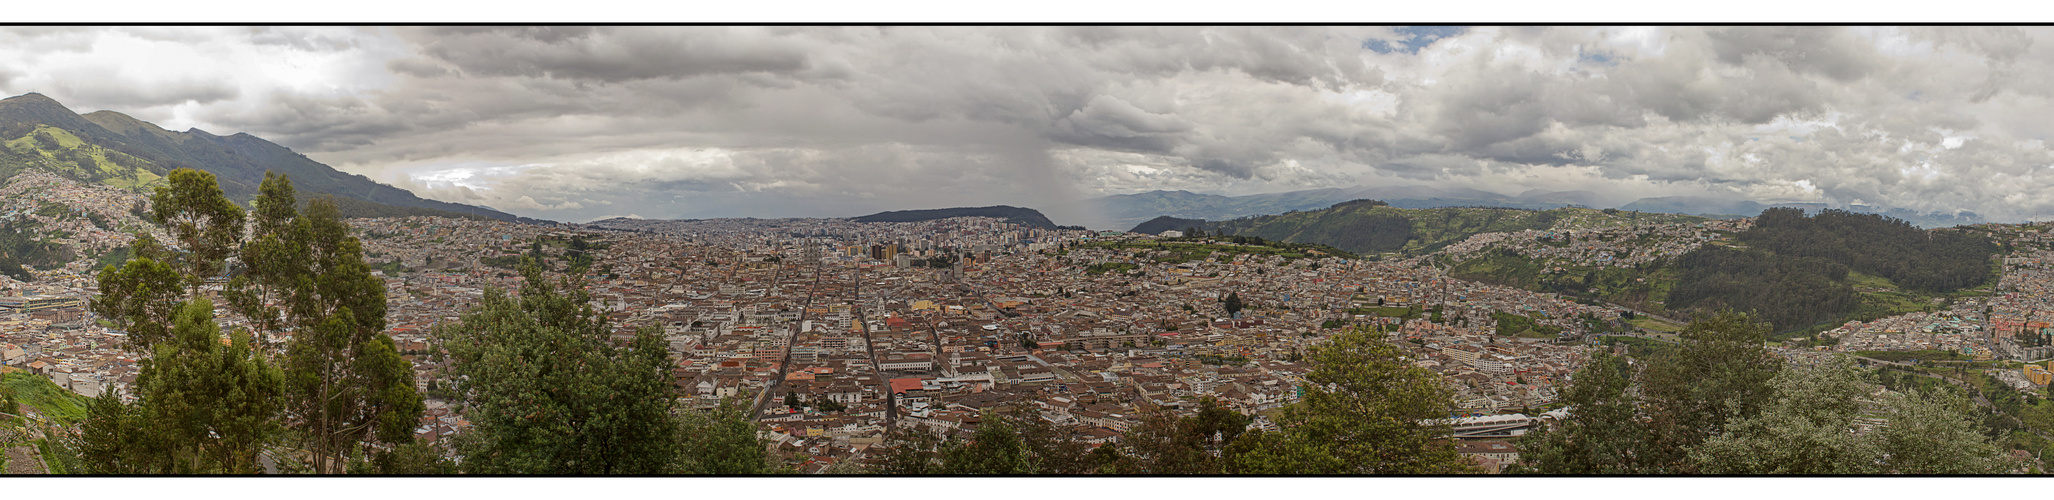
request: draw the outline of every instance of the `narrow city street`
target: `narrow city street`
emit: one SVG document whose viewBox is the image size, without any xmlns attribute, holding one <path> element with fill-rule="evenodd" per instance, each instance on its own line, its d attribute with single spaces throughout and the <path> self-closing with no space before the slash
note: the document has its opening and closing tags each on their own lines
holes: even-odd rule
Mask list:
<svg viewBox="0 0 2054 500">
<path fill-rule="evenodd" d="M 807 311 L 813 302 L 822 277 L 818 264 L 814 262 L 812 272 L 814 281 L 809 285 L 807 299 L 801 304 L 799 317 L 791 324 L 784 343 L 782 361 L 778 364 L 779 368 L 774 378 L 757 397 L 750 413 L 757 421 L 765 418 L 762 412 L 767 402 L 776 398 L 775 394 L 781 387 L 789 371 L 792 347 L 801 332 L 796 331 L 806 321 Z M 770 286 L 775 289 L 781 282 L 782 265 L 779 274 L 775 274 Z"/>
<path fill-rule="evenodd" d="M 856 320 L 862 329 L 866 353 L 879 390 L 885 399 L 886 416 L 883 420 L 883 425 L 887 432 L 895 428 L 898 415 L 896 408 L 896 399 L 890 386 L 889 379 L 885 377 L 879 365 L 869 323 L 860 302 L 861 294 L 861 287 L 864 277 L 858 269 L 852 292 L 853 296 L 859 300 L 855 308 Z M 880 294 L 878 301 L 882 304 L 883 298 Z"/>
</svg>

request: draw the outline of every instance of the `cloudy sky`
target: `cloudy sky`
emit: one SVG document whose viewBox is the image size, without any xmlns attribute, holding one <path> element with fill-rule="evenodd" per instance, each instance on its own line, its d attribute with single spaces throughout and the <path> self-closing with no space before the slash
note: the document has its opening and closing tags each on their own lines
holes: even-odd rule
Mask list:
<svg viewBox="0 0 2054 500">
<path fill-rule="evenodd" d="M 1011 204 L 1039 208 L 1061 223 L 1095 223 L 1073 200 L 1162 189 L 1234 195 L 1324 187 L 1421 184 L 1518 194 L 1529 189 L 1594 191 L 1613 204 L 1651 196 L 1692 195 L 1774 202 L 1858 203 L 1945 213 L 1967 210 L 1998 220 L 2054 216 L 2054 155 L 2046 143 L 2054 126 L 2054 29 L 1993 27 L 1066 27 L 1019 27 L 199 28 L 17 28 L 0 30 L 0 94 L 43 93 L 80 112 L 113 109 L 177 131 L 249 132 L 341 169 L 441 199 L 567 222 L 630 214 L 649 218 L 851 216 L 882 210 Z"/>
</svg>

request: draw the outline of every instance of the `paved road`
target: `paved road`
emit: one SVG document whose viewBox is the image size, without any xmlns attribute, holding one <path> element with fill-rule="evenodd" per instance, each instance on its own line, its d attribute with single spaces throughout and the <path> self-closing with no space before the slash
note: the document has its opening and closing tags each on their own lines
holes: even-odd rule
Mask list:
<svg viewBox="0 0 2054 500">
<path fill-rule="evenodd" d="M 1908 371 L 1906 372 L 1943 380 L 1967 390 L 1978 405 L 1987 408 L 1995 408 L 1982 395 L 1971 388 L 1964 382 L 1957 379 L 1935 375 L 1921 371 Z M 1910 367 L 1917 367 L 1917 365 L 1906 363 L 1889 361 L 1861 356 L 1852 356 L 1858 359 L 1866 360 L 1874 363 Z"/>
<path fill-rule="evenodd" d="M 7 464 L 5 474 L 10 475 L 33 475 L 48 474 L 41 459 L 33 446 L 18 446 L 5 449 Z"/>
<path fill-rule="evenodd" d="M 759 393 L 751 410 L 751 415 L 758 420 L 763 419 L 762 411 L 764 406 L 781 386 L 789 369 L 792 345 L 798 334 L 796 330 L 798 325 L 802 325 L 806 318 L 807 311 L 815 297 L 822 276 L 819 265 L 816 261 L 813 265 L 814 280 L 808 291 L 808 296 L 801 309 L 801 315 L 795 322 L 788 336 L 782 360 L 779 365 L 778 372 L 772 381 L 768 384 L 763 392 Z M 782 266 L 778 274 L 774 275 L 771 285 L 773 289 L 779 286 L 782 274 Z"/>
<path fill-rule="evenodd" d="M 855 272 L 855 285 L 852 292 L 857 301 L 856 308 L 856 320 L 861 325 L 867 354 L 875 377 L 886 400 L 887 416 L 884 420 L 884 426 L 887 432 L 895 428 L 897 414 L 895 406 L 895 398 L 888 379 L 886 379 L 878 364 L 874 344 L 861 301 L 861 295 L 860 288 L 864 278 L 859 267 Z"/>
</svg>

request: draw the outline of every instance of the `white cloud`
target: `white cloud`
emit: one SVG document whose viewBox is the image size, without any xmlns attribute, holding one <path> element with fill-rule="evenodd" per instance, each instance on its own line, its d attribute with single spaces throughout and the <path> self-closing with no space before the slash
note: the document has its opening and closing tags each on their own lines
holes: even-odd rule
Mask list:
<svg viewBox="0 0 2054 500">
<path fill-rule="evenodd" d="M 365 28 L 31 28 L 0 31 L 0 91 L 41 91 L 81 111 L 114 109 L 179 130 L 192 125 L 218 133 L 251 132 L 342 168 L 434 197 L 571 221 L 626 206 L 655 217 L 819 215 L 964 204 L 1012 203 L 1054 209 L 1082 197 L 1168 188 L 1236 194 L 1383 182 L 1524 192 L 1519 184 L 1605 191 L 1607 198 L 1692 194 L 1866 202 L 1929 211 L 1971 210 L 1992 217 L 2023 217 L 2053 209 L 2044 142 L 2054 129 L 2040 111 L 2054 105 L 2054 64 L 2046 27 L 1489 27 L 1469 29 L 1411 51 L 1368 51 L 1364 40 L 1401 40 L 1387 27 L 1075 27 L 695 27 L 408 29 Z"/>
</svg>

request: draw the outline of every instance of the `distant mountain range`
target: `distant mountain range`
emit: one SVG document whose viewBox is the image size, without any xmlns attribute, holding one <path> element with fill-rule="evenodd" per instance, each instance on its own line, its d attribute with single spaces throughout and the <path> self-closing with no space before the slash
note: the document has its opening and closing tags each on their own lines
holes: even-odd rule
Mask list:
<svg viewBox="0 0 2054 500">
<path fill-rule="evenodd" d="M 346 216 L 437 215 L 541 223 L 549 221 L 520 217 L 487 208 L 420 198 L 407 190 L 379 183 L 361 175 L 344 173 L 269 141 L 242 132 L 222 137 L 196 128 L 176 133 L 112 110 L 80 115 L 42 94 L 31 93 L 0 100 L 0 171 L 0 177 L 23 168 L 39 168 L 81 181 L 143 191 L 153 187 L 163 175 L 177 168 L 191 168 L 214 173 L 230 199 L 246 204 L 253 199 L 266 171 L 288 175 L 303 199 L 319 193 L 356 201 L 341 204 Z"/>
<path fill-rule="evenodd" d="M 1495 207 L 1542 210 L 1569 207 L 1608 208 L 1597 194 L 1586 191 L 1552 191 L 1532 190 L 1513 196 L 1466 188 L 1446 189 L 1413 185 L 1405 186 L 1358 186 L 1236 196 L 1227 196 L 1177 191 L 1155 191 L 1085 200 L 1119 227 L 1132 227 L 1159 216 L 1216 221 L 1328 208 L 1338 203 L 1363 199 L 1376 199 L 1398 208 Z M 1829 206 L 1815 203 L 1771 204 L 1700 197 L 1656 197 L 1637 200 L 1615 208 L 1632 211 L 1714 216 L 1751 217 L 1770 207 L 1797 207 L 1815 213 Z M 1855 206 L 1843 209 L 1864 213 L 1878 213 L 1902 219 L 1924 228 L 1985 222 L 1973 213 L 1949 214 L 1930 214 L 1901 209 Z"/>
<path fill-rule="evenodd" d="M 1922 228 L 1945 227 L 1988 222 L 1975 213 L 1966 211 L 1955 214 L 1924 213 L 1900 208 L 1885 208 L 1863 205 L 1836 207 L 1822 203 L 1795 203 L 1763 204 L 1751 201 L 1679 196 L 1669 197 L 1643 198 L 1622 206 L 1621 210 L 1632 210 L 1651 212 L 1738 216 L 1752 217 L 1758 215 L 1765 209 L 1783 207 L 1804 209 L 1808 214 L 1815 215 L 1828 208 L 1837 208 L 1857 213 L 1871 213 L 1884 215 L 1903 220 Z"/>
<path fill-rule="evenodd" d="M 1159 216 L 1219 221 L 1259 215 L 1271 215 L 1297 211 L 1325 209 L 1337 203 L 1361 199 L 1378 199 L 1398 208 L 1430 208 L 1460 206 L 1486 206 L 1512 208 L 1545 209 L 1576 205 L 1592 206 L 1596 195 L 1582 191 L 1551 192 L 1535 190 L 1512 196 L 1465 188 L 1444 189 L 1421 186 L 1355 186 L 1344 188 L 1329 188 L 1238 196 L 1228 196 L 1192 193 L 1187 191 L 1156 191 L 1126 195 L 1116 195 L 1086 200 L 1120 227 L 1129 227 Z"/>
<path fill-rule="evenodd" d="M 1400 208 L 1373 200 L 1359 200 L 1336 204 L 1328 209 L 1249 217 L 1224 221 L 1205 221 L 1158 219 L 1135 229 L 1181 229 L 1185 227 L 1199 227 L 1210 233 L 1259 237 L 1273 241 L 1321 244 L 1360 254 L 1396 253 L 1408 256 L 1427 254 L 1479 233 L 1617 226 L 1641 224 L 1692 223 L 1708 220 L 1697 216 L 1572 207 L 1543 210 L 1483 207 Z"/>
<path fill-rule="evenodd" d="M 997 206 L 890 211 L 852 218 L 791 218 L 769 219 L 746 218 L 684 219 L 651 219 L 620 217 L 592 221 L 574 226 L 583 228 L 687 234 L 718 227 L 751 226 L 776 227 L 800 221 L 817 221 L 840 220 L 869 223 L 898 222 L 917 222 L 957 217 L 987 217 L 1003 219 L 1017 224 L 1046 229 L 1060 228 L 1038 211 L 1034 209 L 1001 205 Z"/>
<path fill-rule="evenodd" d="M 957 217 L 988 217 L 1004 219 L 1018 224 L 1045 229 L 1056 229 L 1056 225 L 1040 212 L 1034 209 L 1000 205 L 999 206 L 890 211 L 852 218 L 852 222 L 915 222 Z"/>
</svg>

